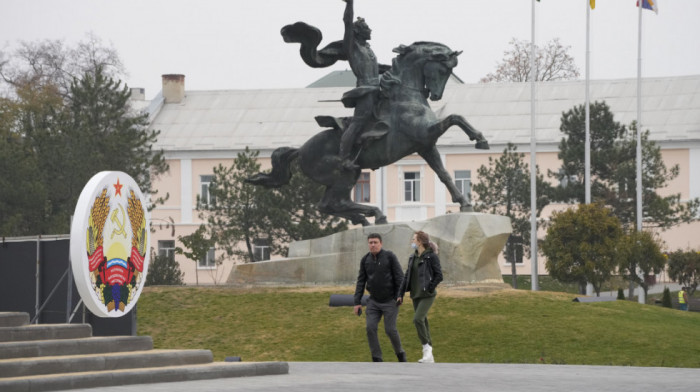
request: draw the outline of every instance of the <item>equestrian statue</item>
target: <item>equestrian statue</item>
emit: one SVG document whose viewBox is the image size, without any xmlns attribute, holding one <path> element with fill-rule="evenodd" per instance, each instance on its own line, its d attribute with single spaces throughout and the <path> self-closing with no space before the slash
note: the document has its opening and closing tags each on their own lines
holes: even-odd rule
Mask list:
<svg viewBox="0 0 700 392">
<path fill-rule="evenodd" d="M 439 120 L 428 104 L 428 99 L 435 101 L 441 99 L 446 84 L 461 52 L 453 51 L 445 45 L 432 42 L 417 42 L 407 46 L 401 45 L 393 50 L 397 55 L 390 66 L 379 64 L 367 41 L 371 39 L 371 30 L 362 17 L 353 22 L 353 0 L 344 0 L 346 4 L 344 15 L 345 32 L 343 40 L 334 42 L 319 50 L 317 48 L 323 37 L 319 29 L 301 22 L 283 27 L 281 33 L 286 42 L 299 43 L 301 57 L 310 67 L 327 67 L 339 60 L 348 61 L 357 79 L 357 87 L 344 94 L 341 100 L 345 107 L 354 108 L 354 116 L 341 118 L 319 115 L 316 119 L 318 125 L 329 128 L 314 135 L 299 148 L 281 147 L 272 152 L 272 170 L 268 173 L 259 173 L 249 178 L 247 182 L 271 188 L 280 187 L 288 183 L 291 177 L 291 162 L 297 158 L 300 170 L 308 177 L 327 188 L 318 208 L 321 212 L 349 219 L 354 224 L 370 225 L 367 217 L 374 217 L 375 224 L 387 224 L 387 218 L 379 208 L 354 202 L 350 196 L 362 169 L 377 169 L 395 162 L 406 156 L 416 153 L 426 161 L 450 192 L 453 202 L 460 203 L 460 211 L 472 211 L 470 203 L 455 185 L 442 163 L 436 144 L 437 139 L 452 126 L 460 127 L 479 149 L 489 149 L 487 140 L 461 116 L 453 114 Z"/>
</svg>

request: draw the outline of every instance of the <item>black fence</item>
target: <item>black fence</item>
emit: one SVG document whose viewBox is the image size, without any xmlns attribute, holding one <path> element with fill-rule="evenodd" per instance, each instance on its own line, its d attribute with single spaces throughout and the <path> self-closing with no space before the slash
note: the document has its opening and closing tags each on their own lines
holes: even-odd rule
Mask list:
<svg viewBox="0 0 700 392">
<path fill-rule="evenodd" d="M 68 323 L 72 316 L 71 323 L 88 323 L 93 327 L 93 336 L 136 335 L 136 305 L 129 313 L 119 318 L 102 318 L 93 314 L 83 305 L 78 306 L 80 299 L 70 268 L 69 255 L 70 241 L 68 236 L 49 236 L 43 237 L 3 238 L 0 244 L 0 312 L 24 312 L 30 314 L 30 319 L 39 324 L 47 324 Z"/>
</svg>

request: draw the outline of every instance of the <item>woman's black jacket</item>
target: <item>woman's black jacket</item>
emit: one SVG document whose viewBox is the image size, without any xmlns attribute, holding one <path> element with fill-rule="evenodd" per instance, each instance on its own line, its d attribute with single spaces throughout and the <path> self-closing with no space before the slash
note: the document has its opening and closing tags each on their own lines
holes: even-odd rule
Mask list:
<svg viewBox="0 0 700 392">
<path fill-rule="evenodd" d="M 400 297 L 403 298 L 405 292 L 411 290 L 411 273 L 414 262 L 418 261 L 418 277 L 421 283 L 422 290 L 428 293 L 432 293 L 438 285 L 443 279 L 443 276 L 439 258 L 434 252 L 430 251 L 431 252 L 425 252 L 421 257 L 414 253 L 414 254 L 410 256 L 407 269 L 400 289 Z"/>
</svg>

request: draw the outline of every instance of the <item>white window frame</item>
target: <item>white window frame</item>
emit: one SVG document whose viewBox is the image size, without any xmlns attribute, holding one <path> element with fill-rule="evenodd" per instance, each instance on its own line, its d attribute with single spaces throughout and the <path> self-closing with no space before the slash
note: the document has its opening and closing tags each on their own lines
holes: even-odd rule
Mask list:
<svg viewBox="0 0 700 392">
<path fill-rule="evenodd" d="M 157 244 L 158 246 L 158 255 L 161 256 L 171 257 L 174 258 L 175 256 L 175 241 L 173 240 L 158 240 Z"/>
<path fill-rule="evenodd" d="M 459 189 L 460 193 L 467 198 L 467 200 L 471 201 L 471 170 L 454 170 L 454 179 L 456 187 Z"/>
<path fill-rule="evenodd" d="M 202 259 L 197 263 L 197 269 L 216 269 L 216 258 L 215 249 L 214 247 L 210 247 L 205 257 Z"/>
<path fill-rule="evenodd" d="M 201 204 L 206 205 L 210 205 L 215 202 L 215 198 L 211 195 L 210 191 L 210 187 L 214 182 L 215 175 L 200 175 L 200 200 Z"/>
<path fill-rule="evenodd" d="M 370 184 L 371 176 L 369 172 L 362 172 L 359 177 L 357 182 L 353 189 L 353 200 L 357 203 L 369 203 L 371 199 L 371 186 Z M 360 198 L 357 198 L 359 194 Z"/>
<path fill-rule="evenodd" d="M 403 173 L 403 197 L 402 195 L 403 202 L 413 203 L 417 203 L 421 202 L 422 196 L 421 181 L 422 177 L 420 171 L 407 171 Z M 415 176 L 414 178 L 407 178 L 408 175 Z M 407 197 L 409 191 L 410 193 L 410 201 Z"/>
</svg>

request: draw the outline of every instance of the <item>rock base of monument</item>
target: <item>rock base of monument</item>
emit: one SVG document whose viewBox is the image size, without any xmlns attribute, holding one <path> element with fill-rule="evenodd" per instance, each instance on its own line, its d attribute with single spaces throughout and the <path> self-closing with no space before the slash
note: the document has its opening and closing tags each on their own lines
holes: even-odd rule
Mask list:
<svg viewBox="0 0 700 392">
<path fill-rule="evenodd" d="M 290 245 L 289 258 L 260 262 L 234 265 L 226 283 L 233 285 L 340 285 L 353 284 L 356 280 L 361 258 L 368 252 L 367 237 L 370 233 L 378 233 L 382 236 L 384 248 L 394 252 L 405 270 L 411 251 L 410 240 L 414 232 L 421 230 L 429 234 L 431 238 L 439 247 L 439 252 L 445 283 L 456 285 L 483 284 L 503 284 L 503 279 L 497 260 L 511 232 L 511 223 L 509 217 L 479 213 L 455 213 L 440 216 L 424 221 L 403 222 L 357 228 L 316 239 L 295 242 Z"/>
</svg>

